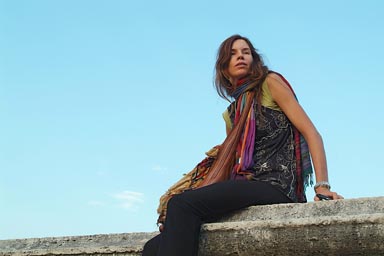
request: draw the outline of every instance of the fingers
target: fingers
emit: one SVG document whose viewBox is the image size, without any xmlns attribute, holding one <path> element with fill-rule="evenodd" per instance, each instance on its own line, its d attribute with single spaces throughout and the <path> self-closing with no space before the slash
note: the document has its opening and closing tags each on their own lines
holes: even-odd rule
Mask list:
<svg viewBox="0 0 384 256">
<path fill-rule="evenodd" d="M 332 198 L 335 200 L 340 199 L 344 199 L 344 197 L 340 195 L 335 192 L 332 192 Z"/>
<path fill-rule="evenodd" d="M 329 191 L 330 190 L 326 191 L 322 191 L 321 193 L 316 194 L 315 198 L 314 196 L 314 201 L 329 200 L 333 200 L 344 199 L 344 197 L 340 195 L 335 192 Z"/>
<path fill-rule="evenodd" d="M 345 198 L 335 192 L 330 191 L 330 197 L 334 200 L 340 199 L 344 199 Z"/>
</svg>

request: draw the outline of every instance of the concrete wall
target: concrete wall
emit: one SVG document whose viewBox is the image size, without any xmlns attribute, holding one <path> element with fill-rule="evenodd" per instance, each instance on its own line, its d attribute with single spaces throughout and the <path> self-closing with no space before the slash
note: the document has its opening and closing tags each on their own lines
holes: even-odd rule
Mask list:
<svg viewBox="0 0 384 256">
<path fill-rule="evenodd" d="M 252 256 L 263 255 L 286 256 L 329 255 L 342 256 L 365 255 L 369 256 L 384 255 L 384 197 L 376 197 L 331 201 L 313 202 L 305 204 L 289 204 L 258 206 L 251 207 L 228 216 L 217 222 L 203 225 L 199 251 L 199 256 L 218 255 L 235 255 Z M 0 255 L 140 255 L 142 247 L 147 240 L 158 233 L 135 233 L 96 235 L 88 236 L 0 240 Z"/>
</svg>

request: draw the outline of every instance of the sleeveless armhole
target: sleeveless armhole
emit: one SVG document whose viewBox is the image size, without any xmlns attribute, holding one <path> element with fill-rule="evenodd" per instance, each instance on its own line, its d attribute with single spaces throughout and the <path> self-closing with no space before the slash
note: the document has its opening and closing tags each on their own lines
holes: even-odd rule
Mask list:
<svg viewBox="0 0 384 256">
<path fill-rule="evenodd" d="M 226 129 L 229 130 L 233 129 L 232 128 L 232 123 L 230 117 L 230 115 L 228 109 L 226 109 L 222 115 L 226 125 Z"/>
<path fill-rule="evenodd" d="M 268 85 L 267 80 L 266 78 L 262 85 L 262 94 L 261 105 L 265 107 L 280 111 L 281 111 L 280 107 L 277 104 L 273 99 L 270 91 Z"/>
</svg>

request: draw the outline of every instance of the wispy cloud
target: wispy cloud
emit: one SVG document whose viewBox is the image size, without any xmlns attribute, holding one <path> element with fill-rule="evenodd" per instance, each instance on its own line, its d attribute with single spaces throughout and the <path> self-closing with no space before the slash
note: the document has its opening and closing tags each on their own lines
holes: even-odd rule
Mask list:
<svg viewBox="0 0 384 256">
<path fill-rule="evenodd" d="M 114 198 L 119 201 L 118 206 L 119 204 L 119 207 L 129 210 L 137 210 L 139 205 L 144 202 L 144 194 L 139 192 L 129 191 L 124 191 L 120 193 L 118 193 L 113 195 Z"/>
<path fill-rule="evenodd" d="M 166 167 L 164 167 L 160 165 L 153 165 L 151 169 L 154 171 L 161 172 L 166 171 L 169 169 Z"/>
</svg>

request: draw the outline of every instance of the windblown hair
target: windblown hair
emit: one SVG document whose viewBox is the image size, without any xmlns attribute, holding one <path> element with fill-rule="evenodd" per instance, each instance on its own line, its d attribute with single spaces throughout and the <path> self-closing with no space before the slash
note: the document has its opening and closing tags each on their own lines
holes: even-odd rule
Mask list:
<svg viewBox="0 0 384 256">
<path fill-rule="evenodd" d="M 218 51 L 216 63 L 215 68 L 216 75 L 215 76 L 215 86 L 219 96 L 229 101 L 229 98 L 232 98 L 232 94 L 235 89 L 235 85 L 232 85 L 227 74 L 228 69 L 231 56 L 233 43 L 237 40 L 241 39 L 245 41 L 248 45 L 251 51 L 253 59 L 251 66 L 250 74 L 249 78 L 251 83 L 250 88 L 256 89 L 256 96 L 259 102 L 261 98 L 261 85 L 268 73 L 269 69 L 264 63 L 262 57 L 258 54 L 256 50 L 248 38 L 238 35 L 233 35 L 225 40 L 221 45 Z"/>
</svg>

